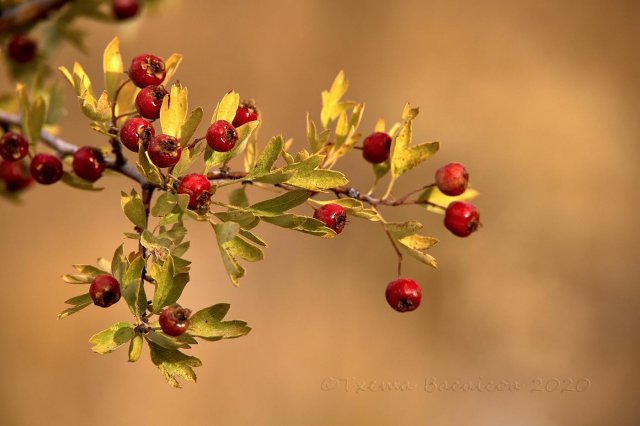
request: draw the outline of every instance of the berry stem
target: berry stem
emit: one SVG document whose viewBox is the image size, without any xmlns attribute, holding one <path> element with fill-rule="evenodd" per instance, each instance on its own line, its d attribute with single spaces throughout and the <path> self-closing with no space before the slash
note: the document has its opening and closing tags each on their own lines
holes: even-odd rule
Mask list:
<svg viewBox="0 0 640 426">
<path fill-rule="evenodd" d="M 391 244 L 393 248 L 396 253 L 398 259 L 397 268 L 398 277 L 402 276 L 401 269 L 402 271 L 402 266 L 403 256 L 392 236 L 385 226 L 384 227 L 385 223 L 382 219 L 380 222 L 383 228 L 385 233 Z"/>
<path fill-rule="evenodd" d="M 117 129 L 117 120 L 122 117 L 127 115 L 128 114 L 123 114 L 119 116 L 116 116 L 116 109 L 118 101 L 118 98 L 124 86 L 131 82 L 131 80 L 130 79 L 126 79 L 116 90 L 112 106 L 112 126 Z"/>
</svg>

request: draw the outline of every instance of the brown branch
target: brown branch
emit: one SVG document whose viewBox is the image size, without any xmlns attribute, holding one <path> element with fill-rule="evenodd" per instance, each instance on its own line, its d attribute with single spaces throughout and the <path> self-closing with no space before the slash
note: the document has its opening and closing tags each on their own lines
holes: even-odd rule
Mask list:
<svg viewBox="0 0 640 426">
<path fill-rule="evenodd" d="M 26 2 L 4 10 L 0 14 L 0 33 L 4 33 L 14 31 L 33 23 L 47 18 L 49 14 L 59 9 L 66 4 L 73 0 L 31 0 Z"/>
</svg>

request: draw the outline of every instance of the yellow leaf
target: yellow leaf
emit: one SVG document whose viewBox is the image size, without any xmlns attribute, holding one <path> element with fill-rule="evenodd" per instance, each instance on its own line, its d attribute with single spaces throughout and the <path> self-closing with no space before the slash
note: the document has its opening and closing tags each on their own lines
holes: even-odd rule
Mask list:
<svg viewBox="0 0 640 426">
<path fill-rule="evenodd" d="M 183 58 L 182 54 L 172 54 L 165 62 L 166 75 L 164 80 L 165 84 L 173 77 L 177 70 Z"/>
<path fill-rule="evenodd" d="M 119 49 L 119 40 L 116 36 L 107 46 L 104 51 L 103 58 L 103 66 L 106 90 L 111 100 L 115 98 L 115 94 L 122 81 L 124 69 L 122 60 Z"/>
<path fill-rule="evenodd" d="M 234 91 L 229 91 L 217 105 L 212 118 L 211 123 L 220 120 L 224 120 L 231 123 L 235 117 L 236 112 L 240 101 L 239 94 Z"/>
<path fill-rule="evenodd" d="M 162 131 L 165 134 L 179 138 L 181 137 L 181 130 L 186 118 L 188 107 L 188 91 L 186 87 L 182 87 L 179 83 L 175 83 L 171 88 L 170 95 L 164 97 L 160 113 L 160 120 Z"/>
</svg>

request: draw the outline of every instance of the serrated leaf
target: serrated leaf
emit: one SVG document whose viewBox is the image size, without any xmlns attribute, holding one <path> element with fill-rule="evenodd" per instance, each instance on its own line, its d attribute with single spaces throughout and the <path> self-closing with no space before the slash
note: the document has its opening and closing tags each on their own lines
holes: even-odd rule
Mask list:
<svg viewBox="0 0 640 426">
<path fill-rule="evenodd" d="M 115 99 L 115 94 L 122 81 L 124 69 L 123 62 L 120 54 L 119 45 L 119 38 L 115 37 L 107 46 L 104 51 L 103 58 L 103 67 L 105 82 L 105 87 L 110 99 Z"/>
<path fill-rule="evenodd" d="M 74 297 L 65 301 L 65 303 L 73 306 L 64 310 L 58 315 L 57 319 L 60 320 L 81 310 L 92 304 L 93 302 L 89 293 L 86 293 L 79 296 Z"/>
<path fill-rule="evenodd" d="M 147 300 L 142 280 L 142 274 L 145 267 L 145 261 L 139 254 L 131 263 L 124 274 L 122 280 L 122 295 L 134 316 L 140 318 L 147 308 Z"/>
<path fill-rule="evenodd" d="M 128 362 L 136 362 L 139 360 L 142 350 L 144 339 L 140 333 L 136 333 L 132 339 L 131 338 L 128 354 Z"/>
<path fill-rule="evenodd" d="M 229 91 L 231 92 L 226 93 L 222 100 L 218 103 L 216 107 L 213 115 L 211 121 L 213 123 L 219 120 L 223 120 L 231 123 L 235 117 L 236 112 L 240 102 L 239 94 L 234 91 Z"/>
<path fill-rule="evenodd" d="M 467 201 L 473 199 L 479 195 L 478 191 L 469 187 L 461 194 L 457 196 L 449 196 L 444 194 L 435 186 L 432 187 L 428 188 L 419 195 L 418 200 L 422 202 L 428 201 L 434 205 L 423 204 L 427 210 L 435 213 L 444 214 L 447 207 L 451 202 L 458 201 Z M 443 208 L 435 207 L 437 206 L 441 206 Z"/>
<path fill-rule="evenodd" d="M 238 140 L 234 148 L 227 152 L 217 152 L 213 150 L 207 145 L 205 149 L 205 173 L 214 167 L 226 163 L 239 154 L 244 151 L 251 135 L 260 124 L 260 121 L 256 120 L 247 123 L 237 128 Z"/>
<path fill-rule="evenodd" d="M 217 304 L 201 310 L 191 316 L 188 332 L 191 336 L 198 337 L 210 341 L 214 341 L 226 338 L 235 338 L 243 336 L 249 333 L 251 329 L 246 322 L 237 320 L 227 321 L 222 321 L 231 306 L 227 304 Z"/>
<path fill-rule="evenodd" d="M 182 154 L 178 163 L 174 166 L 173 171 L 173 175 L 178 176 L 183 176 L 192 166 L 202 154 L 205 150 L 208 145 L 204 141 L 200 141 L 191 149 L 187 148 L 183 148 Z"/>
<path fill-rule="evenodd" d="M 188 107 L 188 91 L 186 87 L 182 87 L 180 83 L 176 83 L 172 85 L 169 96 L 165 96 L 163 100 L 160 112 L 160 120 L 161 128 L 163 133 L 180 139 L 182 127 L 185 124 Z"/>
<path fill-rule="evenodd" d="M 125 192 L 121 192 L 121 205 L 124 212 L 127 217 L 134 225 L 140 229 L 145 229 L 147 225 L 147 220 L 145 208 L 140 195 L 134 190 L 132 190 L 129 196 Z"/>
<path fill-rule="evenodd" d="M 203 117 L 203 109 L 200 107 L 196 107 L 189 115 L 182 126 L 180 133 L 180 141 L 182 146 L 185 147 L 197 129 Z"/>
<path fill-rule="evenodd" d="M 233 222 L 238 223 L 241 228 L 250 229 L 257 225 L 256 221 L 260 220 L 254 213 L 246 210 L 239 209 L 237 210 L 230 210 L 226 212 L 219 212 L 213 213 L 216 217 L 224 222 Z"/>
<path fill-rule="evenodd" d="M 178 204 L 176 196 L 172 193 L 168 192 L 164 192 L 157 198 L 155 203 L 152 207 L 150 212 L 152 216 L 156 217 L 160 217 L 165 216 L 171 213 Z"/>
<path fill-rule="evenodd" d="M 393 238 L 397 240 L 417 233 L 424 227 L 420 222 L 416 221 L 408 221 L 406 222 L 389 222 L 384 224 L 385 229 L 390 233 Z"/>
<path fill-rule="evenodd" d="M 291 185 L 304 189 L 308 189 L 314 191 L 319 191 L 346 185 L 348 181 L 343 173 L 337 171 L 318 168 L 325 157 L 316 153 L 303 161 L 287 165 L 282 169 L 286 172 L 291 172 L 295 173 L 285 182 Z"/>
<path fill-rule="evenodd" d="M 157 366 L 165 379 L 171 386 L 180 388 L 180 385 L 176 378 L 181 377 L 188 381 L 196 382 L 196 374 L 192 367 L 198 367 L 202 365 L 201 361 L 197 357 L 188 356 L 177 350 L 169 350 L 153 343 L 149 342 L 151 358 L 152 362 Z"/>
<path fill-rule="evenodd" d="M 66 274 L 62 276 L 62 280 L 67 283 L 72 284 L 86 284 L 91 283 L 94 277 L 90 275 L 82 274 Z"/>
<path fill-rule="evenodd" d="M 236 259 L 230 254 L 224 244 L 233 240 L 238 234 L 240 227 L 236 222 L 226 222 L 222 224 L 216 224 L 212 223 L 215 232 L 223 263 L 234 285 L 239 286 L 239 279 L 244 275 L 245 271 L 243 267 L 239 265 Z"/>
<path fill-rule="evenodd" d="M 257 236 L 253 233 L 246 229 L 241 228 L 239 232 L 239 234 L 248 240 L 253 242 L 261 246 L 266 247 L 267 247 L 267 244 L 264 240 Z"/>
<path fill-rule="evenodd" d="M 272 168 L 281 152 L 283 151 L 284 143 L 282 136 L 276 136 L 271 139 L 257 158 L 256 165 L 246 177 L 247 180 L 251 180 L 260 177 L 264 176 L 270 173 Z"/>
<path fill-rule="evenodd" d="M 328 140 L 330 132 L 327 128 L 318 135 L 315 123 L 311 119 L 309 113 L 307 113 L 307 139 L 311 147 L 312 153 L 317 153 L 324 147 Z"/>
<path fill-rule="evenodd" d="M 251 205 L 251 209 L 271 213 L 282 213 L 297 206 L 303 204 L 311 195 L 311 191 L 300 189 L 286 192 L 280 196 Z"/>
<path fill-rule="evenodd" d="M 64 171 L 61 181 L 67 185 L 72 187 L 78 189 L 89 191 L 101 191 L 105 188 L 99 187 L 95 187 L 93 182 L 87 181 L 70 172 Z"/>
<path fill-rule="evenodd" d="M 328 124 L 335 119 L 344 111 L 351 107 L 354 103 L 341 101 L 341 99 L 347 91 L 349 85 L 345 77 L 344 71 L 340 71 L 334 80 L 329 91 L 323 91 L 321 95 L 322 99 L 321 121 L 323 128 L 327 128 Z"/>
<path fill-rule="evenodd" d="M 92 336 L 89 341 L 94 345 L 91 349 L 97 353 L 103 354 L 110 353 L 131 340 L 135 334 L 133 325 L 125 322 L 118 322 L 109 328 L 98 333 Z"/>
</svg>

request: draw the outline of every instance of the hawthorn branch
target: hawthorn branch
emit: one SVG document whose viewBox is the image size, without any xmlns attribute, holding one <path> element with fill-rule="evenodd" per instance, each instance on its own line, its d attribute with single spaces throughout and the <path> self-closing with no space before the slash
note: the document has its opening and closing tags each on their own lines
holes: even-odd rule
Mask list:
<svg viewBox="0 0 640 426">
<path fill-rule="evenodd" d="M 31 0 L 7 9 L 0 10 L 0 33 L 10 32 L 47 18 L 52 13 L 74 0 Z"/>
</svg>

